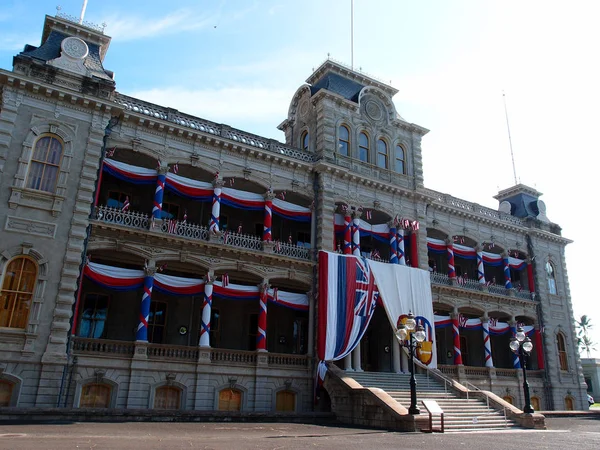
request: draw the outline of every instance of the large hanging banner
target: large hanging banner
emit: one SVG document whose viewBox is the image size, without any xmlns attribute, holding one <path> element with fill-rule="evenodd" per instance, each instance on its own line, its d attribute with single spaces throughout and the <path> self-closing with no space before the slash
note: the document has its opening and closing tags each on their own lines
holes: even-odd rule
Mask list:
<svg viewBox="0 0 600 450">
<path fill-rule="evenodd" d="M 421 362 L 431 368 L 436 368 L 437 364 L 434 323 L 435 324 L 432 302 L 430 279 L 429 273 L 424 270 L 396 264 L 390 264 L 369 260 L 368 263 L 374 276 L 381 301 L 385 309 L 391 325 L 395 330 L 403 321 L 409 312 L 413 313 L 418 324 L 423 326 L 426 336 L 417 352 L 417 356 Z"/>
</svg>

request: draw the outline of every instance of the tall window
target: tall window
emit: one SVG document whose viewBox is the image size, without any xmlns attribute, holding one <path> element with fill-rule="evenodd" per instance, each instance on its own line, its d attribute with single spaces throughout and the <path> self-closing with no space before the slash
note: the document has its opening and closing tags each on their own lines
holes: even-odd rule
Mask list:
<svg viewBox="0 0 600 450">
<path fill-rule="evenodd" d="M 383 168 L 388 168 L 388 148 L 386 143 L 384 140 L 380 139 L 377 143 L 377 166 Z"/>
<path fill-rule="evenodd" d="M 5 270 L 2 285 L 0 292 L 0 327 L 17 328 L 24 329 L 26 326 L 31 304 L 37 272 L 37 266 L 33 261 L 26 257 L 17 257 L 8 264 Z"/>
<path fill-rule="evenodd" d="M 301 144 L 301 148 L 304 150 L 308 150 L 309 148 L 309 135 L 307 131 L 303 131 L 301 135 L 301 139 L 300 140 Z"/>
<path fill-rule="evenodd" d="M 340 125 L 338 132 L 338 154 L 345 156 L 349 156 L 350 152 L 350 134 L 349 129 L 344 125 Z"/>
<path fill-rule="evenodd" d="M 180 209 L 178 204 L 174 203 L 163 202 L 161 213 L 161 218 L 164 219 L 179 219 L 179 211 Z"/>
<path fill-rule="evenodd" d="M 545 269 L 546 269 L 549 293 L 555 295 L 557 294 L 555 275 L 555 272 L 553 264 L 549 261 L 547 261 Z"/>
<path fill-rule="evenodd" d="M 110 207 L 120 209 L 124 206 L 125 201 L 131 201 L 132 197 L 130 193 L 117 191 L 108 191 L 107 206 Z"/>
<path fill-rule="evenodd" d="M 361 132 L 359 136 L 359 157 L 360 161 L 367 162 L 369 161 L 369 139 L 366 133 L 362 132 Z"/>
<path fill-rule="evenodd" d="M 109 297 L 107 295 L 97 294 L 89 294 L 85 297 L 83 310 L 79 330 L 79 336 L 87 338 L 93 338 L 97 339 L 103 337 L 107 315 Z"/>
<path fill-rule="evenodd" d="M 50 192 L 54 192 L 56 186 L 61 158 L 63 151 L 63 143 L 57 138 L 49 134 L 38 139 L 34 147 L 26 186 L 29 188 L 39 190 Z"/>
<path fill-rule="evenodd" d="M 151 303 L 148 324 L 148 341 L 152 343 L 163 343 L 164 335 L 164 331 L 166 324 L 167 305 L 166 302 L 156 302 L 152 301 Z"/>
<path fill-rule="evenodd" d="M 108 408 L 110 404 L 111 387 L 107 384 L 95 383 L 91 383 L 82 387 L 80 402 L 80 408 Z"/>
<path fill-rule="evenodd" d="M 557 336 L 557 347 L 559 358 L 560 369 L 564 371 L 568 371 L 568 361 L 565 341 L 563 335 L 559 333 Z"/>
<path fill-rule="evenodd" d="M 403 147 L 399 145 L 397 145 L 395 149 L 395 171 L 402 174 L 405 174 L 405 152 Z"/>
<path fill-rule="evenodd" d="M 258 314 L 253 313 L 249 315 L 249 321 L 248 342 L 248 350 L 256 350 L 258 331 Z"/>
<path fill-rule="evenodd" d="M 178 410 L 180 407 L 181 389 L 171 386 L 163 386 L 156 389 L 155 394 L 154 405 L 154 409 L 173 410 Z"/>
</svg>

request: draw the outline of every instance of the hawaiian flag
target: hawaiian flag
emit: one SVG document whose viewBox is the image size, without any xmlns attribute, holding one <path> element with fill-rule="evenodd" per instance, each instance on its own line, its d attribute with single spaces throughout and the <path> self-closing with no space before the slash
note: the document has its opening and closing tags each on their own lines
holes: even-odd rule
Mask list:
<svg viewBox="0 0 600 450">
<path fill-rule="evenodd" d="M 468 318 L 461 314 L 459 314 L 458 319 L 459 325 L 461 328 L 465 328 L 467 326 L 467 322 Z"/>
<path fill-rule="evenodd" d="M 168 223 L 168 233 L 175 234 L 177 233 L 177 220 L 169 220 Z"/>
<path fill-rule="evenodd" d="M 129 201 L 129 197 L 127 196 L 126 196 L 123 204 L 122 209 L 123 212 L 127 212 L 129 209 L 130 205 Z"/>
<path fill-rule="evenodd" d="M 187 210 L 184 210 L 183 221 L 184 225 L 187 221 Z"/>
<path fill-rule="evenodd" d="M 113 157 L 116 150 L 116 147 L 114 147 L 111 149 L 106 150 L 105 157 L 110 158 L 112 158 Z"/>
<path fill-rule="evenodd" d="M 280 241 L 276 241 L 275 244 L 275 251 L 280 252 L 281 250 L 281 243 Z"/>
<path fill-rule="evenodd" d="M 366 259 L 350 255 L 342 255 L 335 253 L 319 251 L 319 266 L 318 345 L 319 360 L 324 361 L 329 361 L 342 359 L 354 349 L 364 334 L 371 319 L 377 303 L 378 291 L 373 275 Z"/>
<path fill-rule="evenodd" d="M 498 319 L 496 318 L 489 318 L 489 325 L 492 327 L 497 327 L 498 321 Z"/>
<path fill-rule="evenodd" d="M 367 220 L 371 220 L 372 218 L 372 212 L 371 210 L 367 210 L 366 213 L 366 218 Z"/>
<path fill-rule="evenodd" d="M 173 165 L 172 169 L 174 174 L 177 174 L 178 172 L 178 162 L 177 162 Z"/>
<path fill-rule="evenodd" d="M 292 245 L 291 244 L 293 243 L 293 239 L 291 233 L 288 237 L 288 244 Z"/>
<path fill-rule="evenodd" d="M 229 277 L 227 273 L 226 273 L 222 275 L 222 287 L 227 287 L 229 284 Z"/>
</svg>

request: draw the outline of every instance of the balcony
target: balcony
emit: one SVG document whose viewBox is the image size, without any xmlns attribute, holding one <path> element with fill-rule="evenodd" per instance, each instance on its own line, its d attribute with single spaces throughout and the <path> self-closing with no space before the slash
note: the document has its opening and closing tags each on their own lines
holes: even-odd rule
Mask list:
<svg viewBox="0 0 600 450">
<path fill-rule="evenodd" d="M 507 297 L 515 297 L 524 300 L 533 300 L 533 294 L 527 291 L 523 291 L 512 289 L 506 289 L 504 286 L 495 284 L 483 284 L 475 280 L 459 277 L 452 279 L 446 274 L 438 272 L 430 272 L 430 281 L 432 285 L 452 286 L 471 291 L 481 291 L 496 295 L 499 295 Z"/>
<path fill-rule="evenodd" d="M 187 222 L 163 220 L 155 222 L 150 215 L 134 211 L 124 211 L 120 209 L 103 206 L 98 206 L 95 212 L 95 219 L 100 222 L 113 225 L 175 236 L 198 241 L 212 241 L 208 228 L 204 226 Z M 269 243 L 265 245 L 259 236 L 232 232 L 225 232 L 218 235 L 215 240 L 220 244 L 255 251 L 263 251 L 287 257 L 305 260 L 310 260 L 312 254 L 311 249 L 302 245 L 296 245 L 288 243 Z"/>
</svg>

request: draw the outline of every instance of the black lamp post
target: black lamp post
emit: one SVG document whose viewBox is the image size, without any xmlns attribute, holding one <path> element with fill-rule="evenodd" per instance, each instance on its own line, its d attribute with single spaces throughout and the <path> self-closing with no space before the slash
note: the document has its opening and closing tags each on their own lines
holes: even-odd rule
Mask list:
<svg viewBox="0 0 600 450">
<path fill-rule="evenodd" d="M 529 386 L 526 373 L 526 362 L 533 348 L 533 345 L 529 337 L 527 337 L 522 327 L 518 327 L 515 336 L 512 337 L 509 344 L 511 350 L 518 355 L 520 364 L 522 368 L 524 381 L 523 382 L 523 387 L 525 402 L 523 411 L 526 413 L 533 413 L 534 410 L 531 404 Z"/>
<path fill-rule="evenodd" d="M 421 342 L 423 342 L 426 336 L 423 328 L 421 325 L 417 326 L 413 315 L 410 311 L 403 324 L 399 326 L 395 333 L 395 335 L 401 346 L 408 348 L 409 352 L 410 384 L 411 403 L 409 409 L 409 414 L 420 414 L 420 411 L 417 405 L 415 372 L 414 361 L 414 353 Z"/>
</svg>

